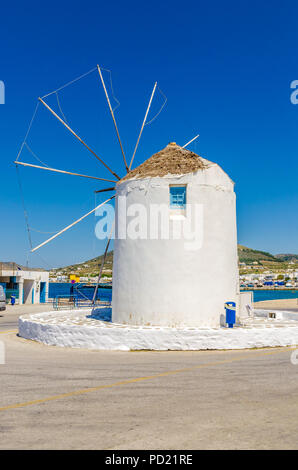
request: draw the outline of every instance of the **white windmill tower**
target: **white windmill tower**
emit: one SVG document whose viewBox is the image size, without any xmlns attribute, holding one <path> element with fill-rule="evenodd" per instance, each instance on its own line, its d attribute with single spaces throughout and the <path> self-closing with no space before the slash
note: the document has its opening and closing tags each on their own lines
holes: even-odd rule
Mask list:
<svg viewBox="0 0 298 470">
<path fill-rule="evenodd" d="M 116 200 L 116 235 L 114 249 L 113 288 L 113 321 L 118 323 L 153 326 L 174 327 L 220 327 L 220 317 L 224 314 L 224 304 L 228 301 L 236 302 L 238 291 L 238 267 L 236 221 L 236 200 L 233 182 L 217 164 L 208 161 L 174 143 L 170 143 L 167 147 L 151 157 L 124 177 L 117 185 Z M 139 223 L 136 232 L 130 230 L 130 223 L 135 228 L 136 222 L 130 217 L 137 214 Z M 185 227 L 174 235 L 178 225 Z M 143 230 L 138 229 L 143 223 Z"/>
<path fill-rule="evenodd" d="M 116 323 L 173 327 L 218 327 L 227 301 L 236 301 L 238 290 L 237 242 L 236 225 L 236 200 L 234 190 L 234 184 L 225 172 L 216 164 L 208 161 L 185 149 L 193 139 L 182 147 L 172 143 L 133 170 L 131 168 L 148 115 L 157 84 L 155 83 L 131 160 L 128 165 L 115 118 L 100 67 L 97 66 L 120 146 L 127 174 L 121 178 L 74 132 L 64 120 L 55 113 L 43 99 L 39 100 L 106 168 L 114 176 L 113 182 L 114 186 L 99 191 L 115 190 L 116 194 L 112 196 L 92 210 L 36 247 L 32 251 L 37 250 L 78 223 L 98 208 L 116 197 L 116 231 L 114 251 L 112 319 Z M 161 206 L 167 209 L 166 215 L 170 230 L 168 238 L 153 226 L 154 238 L 143 235 L 139 237 L 119 236 L 120 219 L 125 222 L 125 229 L 129 224 L 129 219 L 135 207 L 142 207 L 145 213 L 149 214 L 153 206 Z M 191 215 L 188 209 L 198 208 L 200 226 L 194 228 L 200 233 L 199 245 L 194 249 L 189 249 L 189 237 L 184 233 L 178 237 L 170 237 L 179 220 L 186 224 L 192 225 Z M 110 236 L 106 247 L 93 299 L 95 300 L 103 266 L 110 242 Z M 88 176 L 49 168 L 37 167 L 51 171 L 56 171 L 84 177 Z M 125 212 L 118 209 L 125 201 Z M 16 164 L 27 165 L 17 160 Z"/>
</svg>

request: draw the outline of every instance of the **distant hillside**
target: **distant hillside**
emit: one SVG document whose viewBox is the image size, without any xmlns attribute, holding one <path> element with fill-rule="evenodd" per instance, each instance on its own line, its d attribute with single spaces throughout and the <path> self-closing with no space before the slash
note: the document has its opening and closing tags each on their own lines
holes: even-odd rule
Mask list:
<svg viewBox="0 0 298 470">
<path fill-rule="evenodd" d="M 288 262 L 292 261 L 294 262 L 298 262 L 298 255 L 294 254 L 278 254 L 274 256 L 282 261 Z"/>
<path fill-rule="evenodd" d="M 99 256 L 89 260 L 82 263 L 67 266 L 66 268 L 69 269 L 69 270 L 74 269 L 74 270 L 79 267 L 88 267 L 84 265 L 88 265 L 90 269 L 96 268 L 96 270 L 101 263 L 104 255 L 100 255 L 102 256 Z M 105 266 L 112 265 L 113 261 L 113 251 L 111 251 L 107 253 L 107 254 L 105 262 Z M 61 268 L 64 269 L 66 269 L 65 268 Z"/>
<path fill-rule="evenodd" d="M 101 256 L 85 261 L 84 262 L 55 269 L 51 271 L 54 275 L 59 272 L 64 275 L 75 274 L 79 276 L 93 277 L 98 275 L 99 269 L 103 258 L 103 254 Z M 112 270 L 113 262 L 113 250 L 107 254 L 104 266 L 104 272 L 106 273 Z"/>
<path fill-rule="evenodd" d="M 239 261 L 241 262 L 245 262 L 246 264 L 250 264 L 254 262 L 262 263 L 263 262 L 273 262 L 278 263 L 283 261 L 284 260 L 278 258 L 270 253 L 252 249 L 249 248 L 241 245 L 238 245 L 238 253 Z"/>
<path fill-rule="evenodd" d="M 273 255 L 267 252 L 251 249 L 242 245 L 238 245 L 238 252 L 239 262 L 248 265 L 257 265 L 261 270 L 262 268 L 282 269 L 286 268 L 289 262 L 293 261 L 298 264 L 298 255 L 292 254 L 285 254 Z M 53 270 L 52 273 L 54 274 L 58 272 L 65 275 L 74 274 L 81 276 L 88 276 L 92 277 L 97 275 L 102 261 L 103 255 L 81 263 L 80 263 Z M 113 264 L 113 251 L 110 251 L 107 255 L 104 267 L 104 272 L 111 275 Z"/>
</svg>

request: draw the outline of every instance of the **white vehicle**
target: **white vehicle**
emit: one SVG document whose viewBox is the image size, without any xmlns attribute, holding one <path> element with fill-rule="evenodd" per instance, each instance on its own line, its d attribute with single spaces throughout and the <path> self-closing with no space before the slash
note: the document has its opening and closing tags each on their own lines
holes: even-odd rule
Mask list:
<svg viewBox="0 0 298 470">
<path fill-rule="evenodd" d="M 293 287 L 293 284 L 291 282 L 287 282 L 286 285 L 286 287 Z"/>
<path fill-rule="evenodd" d="M 6 297 L 3 286 L 0 285 L 0 311 L 5 310 L 6 308 Z"/>
</svg>

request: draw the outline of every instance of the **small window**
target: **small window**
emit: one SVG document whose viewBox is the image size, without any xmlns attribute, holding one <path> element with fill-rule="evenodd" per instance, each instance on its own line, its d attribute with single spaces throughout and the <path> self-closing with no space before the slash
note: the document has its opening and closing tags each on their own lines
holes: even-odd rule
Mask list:
<svg viewBox="0 0 298 470">
<path fill-rule="evenodd" d="M 170 208 L 173 209 L 185 209 L 186 207 L 186 185 L 184 186 L 170 186 Z"/>
</svg>

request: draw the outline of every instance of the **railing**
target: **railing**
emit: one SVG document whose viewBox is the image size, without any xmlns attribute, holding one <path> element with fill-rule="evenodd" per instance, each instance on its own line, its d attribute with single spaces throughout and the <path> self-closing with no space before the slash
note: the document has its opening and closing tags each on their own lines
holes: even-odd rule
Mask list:
<svg viewBox="0 0 298 470">
<path fill-rule="evenodd" d="M 53 300 L 53 308 L 56 310 L 60 310 L 91 308 L 93 305 L 92 300 L 87 298 L 83 298 L 75 294 L 73 295 L 57 295 Z M 111 301 L 102 301 L 98 299 L 94 305 L 97 306 L 111 306 Z"/>
</svg>

